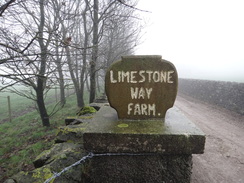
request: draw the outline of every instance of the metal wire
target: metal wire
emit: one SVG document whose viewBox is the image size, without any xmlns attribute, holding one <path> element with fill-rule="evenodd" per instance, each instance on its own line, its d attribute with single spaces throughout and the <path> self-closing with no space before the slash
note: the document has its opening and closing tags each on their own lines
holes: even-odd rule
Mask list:
<svg viewBox="0 0 244 183">
<path fill-rule="evenodd" d="M 44 183 L 48 183 L 54 179 L 58 177 L 63 173 L 67 171 L 73 167 L 78 165 L 85 161 L 85 160 L 89 159 L 93 157 L 93 155 L 94 154 L 90 153 L 89 154 L 83 157 L 78 161 L 71 165 L 65 168 L 61 171 L 58 173 L 54 172 L 54 175 L 45 181 Z"/>
<path fill-rule="evenodd" d="M 61 174 L 78 165 L 84 162 L 88 159 L 90 159 L 94 157 L 109 156 L 135 156 L 152 155 L 156 155 L 152 153 L 136 153 L 138 154 L 132 153 L 109 153 L 99 154 L 95 154 L 91 152 L 89 153 L 85 156 L 80 159 L 80 160 L 69 166 L 64 168 L 63 170 L 57 173 L 56 172 L 52 173 L 55 174 L 44 182 L 45 183 L 49 183 L 54 179 L 60 176 L 61 176 Z"/>
</svg>

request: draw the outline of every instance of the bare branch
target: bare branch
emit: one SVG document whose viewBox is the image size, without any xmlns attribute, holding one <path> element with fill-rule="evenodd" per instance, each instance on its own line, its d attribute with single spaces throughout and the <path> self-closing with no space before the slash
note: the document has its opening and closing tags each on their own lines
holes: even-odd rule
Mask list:
<svg viewBox="0 0 244 183">
<path fill-rule="evenodd" d="M 31 39 L 31 40 L 25 48 L 21 51 L 20 52 L 21 54 L 25 53 L 23 52 L 26 51 L 31 45 L 37 37 L 38 34 L 36 34 L 36 36 Z"/>
<path fill-rule="evenodd" d="M 2 15 L 7 8 L 13 3 L 15 2 L 15 0 L 11 0 L 9 1 L 0 7 L 0 16 L 2 16 Z"/>
<path fill-rule="evenodd" d="M 132 6 L 128 4 L 127 5 L 124 1 L 123 3 L 123 0 L 116 0 L 123 5 L 132 9 L 137 10 L 142 12 L 151 13 L 150 11 L 139 9 L 134 6 Z"/>
</svg>

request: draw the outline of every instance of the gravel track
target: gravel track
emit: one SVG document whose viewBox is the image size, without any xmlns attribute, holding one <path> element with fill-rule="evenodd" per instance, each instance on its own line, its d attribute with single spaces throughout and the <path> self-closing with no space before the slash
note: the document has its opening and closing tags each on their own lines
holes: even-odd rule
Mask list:
<svg viewBox="0 0 244 183">
<path fill-rule="evenodd" d="M 221 108 L 217 106 L 211 105 L 189 97 L 181 95 L 177 97 L 175 105 L 206 134 L 206 139 L 205 150 L 204 154 L 197 155 L 193 155 L 193 164 L 192 183 L 244 183 L 244 115 L 240 115 L 234 112 Z"/>
</svg>

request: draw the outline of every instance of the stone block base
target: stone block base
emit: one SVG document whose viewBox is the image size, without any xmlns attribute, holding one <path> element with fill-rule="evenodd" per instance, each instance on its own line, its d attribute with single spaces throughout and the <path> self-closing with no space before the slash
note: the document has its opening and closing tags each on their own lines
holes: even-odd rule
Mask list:
<svg viewBox="0 0 244 183">
<path fill-rule="evenodd" d="M 205 134 L 190 121 L 176 108 L 170 109 L 167 113 L 165 121 L 155 121 L 151 120 L 145 121 L 122 121 L 118 120 L 116 111 L 109 107 L 103 107 L 98 112 L 88 126 L 83 135 L 84 145 L 84 149 L 88 152 L 93 152 L 95 156 L 86 162 L 86 167 L 82 173 L 86 183 L 155 183 L 190 183 L 192 164 L 192 154 L 200 154 L 204 152 Z"/>
<path fill-rule="evenodd" d="M 173 156 L 169 155 L 140 155 L 136 156 L 124 155 L 120 156 L 106 156 L 96 157 L 92 158 L 87 167 L 87 171 L 84 177 L 85 182 L 96 183 L 159 183 L 190 183 L 191 172 L 192 164 L 192 155 L 177 155 Z"/>
</svg>

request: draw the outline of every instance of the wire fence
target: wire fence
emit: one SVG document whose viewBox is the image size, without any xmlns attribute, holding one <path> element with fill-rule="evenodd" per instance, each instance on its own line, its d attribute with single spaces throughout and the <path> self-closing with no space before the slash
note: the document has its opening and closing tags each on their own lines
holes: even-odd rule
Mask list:
<svg viewBox="0 0 244 183">
<path fill-rule="evenodd" d="M 64 169 L 57 173 L 58 172 L 53 172 L 54 175 L 51 177 L 47 179 L 46 180 L 44 183 L 50 183 L 54 179 L 60 176 L 65 172 L 76 166 L 81 164 L 85 162 L 86 160 L 91 159 L 94 157 L 109 156 L 141 156 L 156 155 L 153 153 L 109 153 L 95 154 L 91 152 L 89 153 L 76 162 L 69 166 L 64 168 Z"/>
<path fill-rule="evenodd" d="M 56 103 L 58 103 L 60 100 L 60 88 L 58 87 L 54 87 L 49 90 L 49 94 L 48 95 L 54 98 Z M 65 92 L 65 97 L 69 97 L 71 95 L 75 93 L 75 91 L 73 87 L 66 87 Z"/>
<path fill-rule="evenodd" d="M 3 111 L 2 108 L 5 107 L 6 107 L 6 110 L 8 114 L 8 118 L 11 123 L 12 121 L 12 116 L 11 103 L 10 96 L 5 96 L 7 97 L 0 96 L 1 101 L 0 106 L 1 106 L 0 111 L 4 112 Z M 5 110 L 4 111 L 5 113 Z"/>
<path fill-rule="evenodd" d="M 34 101 L 10 92 L 1 92 L 0 95 L 0 123 L 7 122 L 12 122 L 13 119 L 26 113 L 33 111 L 37 109 L 36 104 Z M 48 94 L 47 92 L 46 103 L 47 105 L 51 103 L 56 103 L 60 102 L 60 88 L 58 87 L 54 87 L 49 89 Z M 67 87 L 65 90 L 65 98 L 70 96 L 71 95 L 75 92 L 73 87 Z"/>
</svg>

